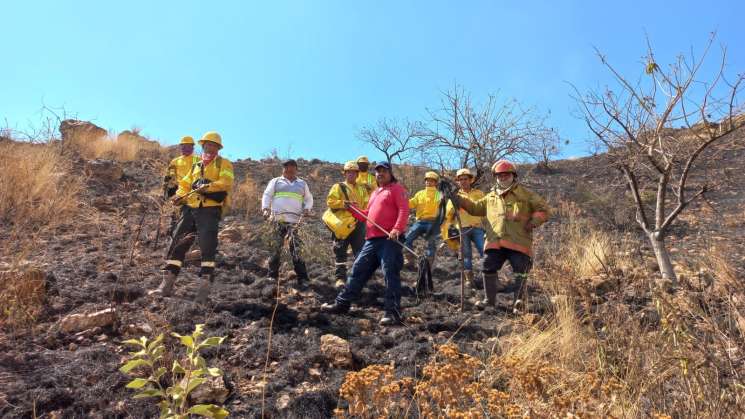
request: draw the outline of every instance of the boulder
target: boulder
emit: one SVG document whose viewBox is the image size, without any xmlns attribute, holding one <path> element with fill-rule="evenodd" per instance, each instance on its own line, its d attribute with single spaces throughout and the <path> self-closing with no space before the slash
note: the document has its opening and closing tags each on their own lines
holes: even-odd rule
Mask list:
<svg viewBox="0 0 745 419">
<path fill-rule="evenodd" d="M 97 312 L 85 314 L 75 314 L 69 315 L 63 318 L 60 323 L 60 326 L 63 331 L 67 333 L 74 333 L 98 327 L 102 328 L 110 326 L 116 322 L 117 316 L 116 310 L 112 308 L 108 308 Z"/>
<path fill-rule="evenodd" d="M 351 368 L 353 363 L 353 358 L 350 345 L 348 341 L 335 335 L 327 334 L 320 337 L 320 351 L 330 362 L 334 366 L 342 368 Z"/>
<path fill-rule="evenodd" d="M 193 390 L 190 396 L 193 402 L 198 404 L 211 403 L 222 405 L 227 398 L 230 392 L 228 388 L 226 387 L 224 379 L 222 376 L 215 377 L 209 376 L 206 381 Z"/>
<path fill-rule="evenodd" d="M 81 143 L 95 141 L 105 138 L 108 134 L 106 130 L 97 126 L 91 122 L 70 119 L 61 121 L 59 128 L 62 137 L 62 141 L 66 143 Z"/>
<path fill-rule="evenodd" d="M 115 182 L 121 180 L 124 174 L 123 170 L 115 160 L 96 159 L 85 162 L 84 171 L 86 175 L 96 180 L 104 182 Z"/>
<path fill-rule="evenodd" d="M 148 139 L 140 134 L 136 131 L 125 130 L 118 134 L 116 142 L 132 145 L 137 151 L 136 158 L 140 159 L 149 158 L 159 158 L 161 148 L 160 143 Z"/>
</svg>

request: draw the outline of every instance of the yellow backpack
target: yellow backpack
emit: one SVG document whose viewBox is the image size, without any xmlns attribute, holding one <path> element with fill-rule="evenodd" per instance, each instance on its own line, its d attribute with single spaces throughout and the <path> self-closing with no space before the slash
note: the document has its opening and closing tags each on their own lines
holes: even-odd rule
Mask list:
<svg viewBox="0 0 745 419">
<path fill-rule="evenodd" d="M 347 238 L 355 229 L 357 221 L 348 211 L 340 209 L 334 210 L 328 208 L 322 216 L 322 220 L 336 238 L 342 240 Z M 338 183 L 347 201 L 350 200 L 345 185 L 341 183 Z"/>
</svg>

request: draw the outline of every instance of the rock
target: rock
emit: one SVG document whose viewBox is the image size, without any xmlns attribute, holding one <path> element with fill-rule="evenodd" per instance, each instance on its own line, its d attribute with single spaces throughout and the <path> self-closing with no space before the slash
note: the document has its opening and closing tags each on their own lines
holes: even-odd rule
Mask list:
<svg viewBox="0 0 745 419">
<path fill-rule="evenodd" d="M 121 180 L 124 174 L 123 170 L 116 161 L 112 160 L 98 159 L 87 161 L 85 162 L 84 171 L 86 175 L 91 177 L 96 180 L 103 182 L 115 182 Z"/>
<path fill-rule="evenodd" d="M 242 234 L 237 228 L 233 227 L 227 227 L 220 231 L 218 235 L 218 239 L 220 243 L 239 243 L 242 239 Z"/>
<path fill-rule="evenodd" d="M 288 406 L 291 400 L 289 395 L 288 394 L 284 394 L 278 398 L 276 402 L 275 407 L 279 410 L 285 410 Z"/>
<path fill-rule="evenodd" d="M 107 137 L 108 133 L 105 129 L 101 128 L 90 122 L 77 120 L 68 119 L 61 122 L 59 128 L 62 137 L 62 141 L 66 143 L 82 143 L 94 141 Z"/>
<path fill-rule="evenodd" d="M 372 328 L 372 321 L 368 319 L 357 319 L 356 322 L 359 328 L 363 331 L 370 331 Z"/>
<path fill-rule="evenodd" d="M 113 325 L 118 317 L 115 309 L 111 308 L 88 314 L 75 314 L 69 315 L 62 319 L 60 323 L 60 326 L 63 331 L 67 333 L 74 333 L 97 327 L 107 327 Z"/>
<path fill-rule="evenodd" d="M 196 404 L 209 403 L 213 403 L 221 405 L 224 403 L 230 393 L 225 384 L 224 378 L 222 376 L 214 377 L 209 376 L 206 381 L 195 389 L 190 395 L 192 400 Z"/>
<path fill-rule="evenodd" d="M 320 341 L 321 342 L 320 351 L 334 366 L 342 368 L 351 368 L 353 363 L 353 358 L 349 342 L 344 339 L 334 335 L 328 334 L 321 336 Z"/>
<path fill-rule="evenodd" d="M 140 134 L 136 131 L 125 130 L 118 134 L 116 141 L 125 144 L 130 145 L 137 150 L 136 159 L 154 158 L 158 158 L 160 155 L 161 146 L 158 142 L 150 140 Z"/>
</svg>

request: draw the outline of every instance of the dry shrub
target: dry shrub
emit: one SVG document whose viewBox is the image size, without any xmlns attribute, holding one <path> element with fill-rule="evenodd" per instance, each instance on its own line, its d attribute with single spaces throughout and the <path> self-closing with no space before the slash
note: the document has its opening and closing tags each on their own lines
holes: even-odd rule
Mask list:
<svg viewBox="0 0 745 419">
<path fill-rule="evenodd" d="M 241 215 L 248 219 L 250 219 L 260 214 L 260 207 L 263 190 L 260 189 L 255 180 L 247 176 L 244 181 L 243 181 L 234 187 L 231 198 L 231 210 L 233 213 Z"/>
<path fill-rule="evenodd" d="M 83 133 L 77 133 L 69 139 L 65 141 L 66 145 L 72 147 L 85 159 L 105 159 L 121 161 L 131 161 L 146 157 L 155 158 L 167 158 L 167 150 L 161 146 L 158 142 L 149 140 L 139 136 L 137 132 L 124 131 L 115 138 L 110 136 L 100 137 Z"/>
<path fill-rule="evenodd" d="M 78 206 L 78 196 L 83 184 L 80 177 L 73 174 L 72 164 L 59 148 L 50 144 L 38 144 L 4 142 L 0 144 L 0 157 L 4 171 L 3 175 L 0 179 L 0 222 L 10 226 L 18 236 L 50 227 L 74 214 Z"/>
<path fill-rule="evenodd" d="M 36 269 L 26 269 L 24 270 L 14 270 L 0 271 L 0 316 L 0 329 L 13 330 L 34 324 L 42 310 L 46 297 L 45 273 Z"/>
</svg>

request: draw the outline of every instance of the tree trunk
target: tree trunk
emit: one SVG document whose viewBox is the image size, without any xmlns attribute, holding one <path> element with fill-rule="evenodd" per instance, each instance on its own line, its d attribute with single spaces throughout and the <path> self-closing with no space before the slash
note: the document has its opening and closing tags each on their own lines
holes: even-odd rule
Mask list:
<svg viewBox="0 0 745 419">
<path fill-rule="evenodd" d="M 669 252 L 666 246 L 663 234 L 659 232 L 653 232 L 648 235 L 655 254 L 659 269 L 661 273 L 663 281 L 668 282 L 675 288 L 677 285 L 677 278 L 672 265 Z"/>
</svg>

